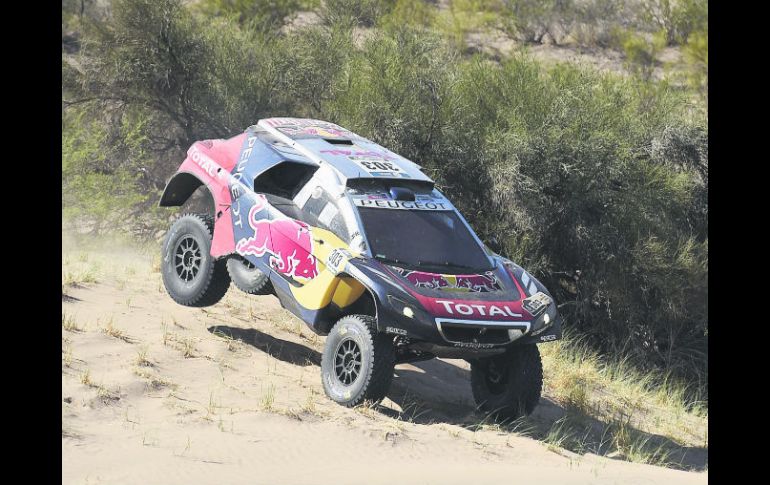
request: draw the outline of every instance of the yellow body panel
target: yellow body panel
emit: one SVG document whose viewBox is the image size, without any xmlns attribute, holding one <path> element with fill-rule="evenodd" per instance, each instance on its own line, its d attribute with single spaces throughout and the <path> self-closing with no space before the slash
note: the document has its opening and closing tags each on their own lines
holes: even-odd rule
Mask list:
<svg viewBox="0 0 770 485">
<path fill-rule="evenodd" d="M 335 304 L 341 308 L 346 307 L 353 303 L 362 295 L 365 290 L 364 286 L 355 279 L 347 277 L 340 277 L 335 291 L 332 300 Z"/>
<path fill-rule="evenodd" d="M 352 278 L 339 276 L 326 269 L 326 262 L 331 252 L 335 249 L 342 249 L 346 250 L 355 256 L 359 254 L 351 251 L 348 245 L 330 231 L 316 227 L 311 227 L 311 234 L 313 239 L 312 254 L 318 261 L 318 268 L 319 272 L 317 276 L 300 287 L 291 286 L 291 291 L 296 301 L 306 309 L 317 310 L 325 307 L 332 301 L 340 307 L 345 307 L 355 302 L 366 289 L 359 282 Z M 348 261 L 344 259 L 342 266 Z"/>
</svg>

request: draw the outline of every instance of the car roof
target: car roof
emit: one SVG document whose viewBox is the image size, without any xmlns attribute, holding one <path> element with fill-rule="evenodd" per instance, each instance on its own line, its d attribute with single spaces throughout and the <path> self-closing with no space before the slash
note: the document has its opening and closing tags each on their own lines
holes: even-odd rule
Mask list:
<svg viewBox="0 0 770 485">
<path fill-rule="evenodd" d="M 379 145 L 336 124 L 320 120 L 301 118 L 281 118 L 262 119 L 249 129 L 255 132 L 268 132 L 278 143 L 273 143 L 273 148 L 295 161 L 309 160 L 319 165 L 326 163 L 335 169 L 343 178 L 342 183 L 349 179 L 398 179 L 427 182 L 433 185 L 433 180 L 422 172 L 419 165 Z"/>
</svg>

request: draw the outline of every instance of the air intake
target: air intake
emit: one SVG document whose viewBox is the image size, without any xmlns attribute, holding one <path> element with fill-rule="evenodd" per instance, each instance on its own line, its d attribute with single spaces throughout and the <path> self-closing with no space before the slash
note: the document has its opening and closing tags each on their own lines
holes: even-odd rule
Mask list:
<svg viewBox="0 0 770 485">
<path fill-rule="evenodd" d="M 403 187 L 391 187 L 389 191 L 390 194 L 393 199 L 401 201 L 415 201 L 415 193 L 410 189 Z"/>
</svg>

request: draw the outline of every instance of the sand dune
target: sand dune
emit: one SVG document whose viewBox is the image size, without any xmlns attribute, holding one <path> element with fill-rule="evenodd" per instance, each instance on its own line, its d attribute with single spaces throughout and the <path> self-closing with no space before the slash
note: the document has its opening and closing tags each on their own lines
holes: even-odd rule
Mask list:
<svg viewBox="0 0 770 485">
<path fill-rule="evenodd" d="M 118 250 L 110 253 L 69 252 L 67 258 L 80 258 L 94 273 L 71 274 L 72 284 L 63 288 L 62 369 L 62 426 L 63 484 L 194 484 L 286 483 L 290 484 L 431 483 L 645 484 L 707 483 L 707 473 L 681 471 L 547 448 L 544 443 L 516 433 L 470 425 L 483 419 L 475 414 L 469 383 L 468 366 L 464 361 L 440 360 L 398 366 L 392 389 L 381 407 L 346 409 L 332 403 L 322 394 L 319 366 L 323 338 L 317 337 L 280 307 L 275 297 L 249 297 L 232 287 L 223 301 L 207 310 L 179 307 L 165 293 L 149 256 Z M 535 413 L 548 413 L 551 405 L 545 397 Z"/>
</svg>

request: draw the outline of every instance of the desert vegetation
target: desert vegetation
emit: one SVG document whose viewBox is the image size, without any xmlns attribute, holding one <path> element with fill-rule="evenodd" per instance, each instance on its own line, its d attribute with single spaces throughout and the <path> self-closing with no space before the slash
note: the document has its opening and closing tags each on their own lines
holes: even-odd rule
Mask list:
<svg viewBox="0 0 770 485">
<path fill-rule="evenodd" d="M 647 416 L 656 408 L 676 409 L 680 416 L 708 417 L 708 249 L 707 4 L 700 0 L 586 0 L 582 1 L 486 0 L 420 1 L 276 0 L 267 9 L 256 2 L 232 0 L 115 0 L 107 2 L 63 1 L 62 74 L 62 178 L 64 226 L 88 233 L 123 232 L 138 240 L 151 240 L 167 227 L 170 213 L 156 207 L 163 187 L 194 140 L 231 137 L 260 119 L 272 116 L 312 117 L 336 122 L 421 164 L 465 215 L 484 240 L 529 269 L 554 293 L 571 337 L 544 358 L 555 400 L 609 423 L 603 439 L 568 417 L 560 427 L 531 431 L 549 442 L 578 449 L 645 456 L 639 461 L 666 462 L 669 456 L 628 433 L 637 414 Z M 542 44 L 619 52 L 624 61 L 625 72 L 607 72 L 574 63 L 542 63 L 528 52 Z M 101 267 L 73 253 L 62 274 L 63 293 L 101 280 Z M 521 46 L 502 56 L 469 47 L 469 37 L 502 32 Z M 192 360 L 201 353 L 192 339 L 175 334 L 169 321 L 163 334 L 164 343 Z M 632 418 L 592 395 L 637 399 Z M 653 76 L 664 50 L 678 53 L 677 65 L 664 77 Z M 75 335 L 82 326 L 63 312 L 62 329 Z M 266 386 L 259 406 L 275 409 L 274 390 Z M 109 326 L 103 333 L 122 340 L 121 326 Z M 316 17 L 313 22 L 298 22 L 309 11 Z"/>
</svg>

